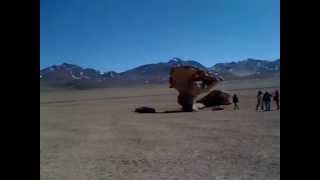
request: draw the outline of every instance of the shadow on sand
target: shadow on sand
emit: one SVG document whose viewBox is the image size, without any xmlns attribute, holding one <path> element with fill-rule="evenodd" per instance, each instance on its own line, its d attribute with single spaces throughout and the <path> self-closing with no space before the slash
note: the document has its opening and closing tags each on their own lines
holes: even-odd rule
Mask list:
<svg viewBox="0 0 320 180">
<path fill-rule="evenodd" d="M 165 110 L 167 111 L 159 112 L 155 112 L 158 113 L 185 113 L 196 112 L 194 111 L 190 111 L 176 110 Z"/>
<path fill-rule="evenodd" d="M 202 108 L 197 111 L 191 111 L 175 110 L 169 110 L 161 111 L 157 111 L 153 108 L 151 108 L 155 111 L 151 111 L 148 109 L 149 110 L 142 109 L 144 110 L 140 110 L 136 111 L 138 110 L 133 111 L 133 112 L 141 114 L 162 113 L 190 113 L 199 112 L 201 110 L 209 109 L 209 107 L 205 107 L 207 108 Z M 211 111 L 219 111 L 224 110 L 224 108 L 211 108 Z"/>
</svg>

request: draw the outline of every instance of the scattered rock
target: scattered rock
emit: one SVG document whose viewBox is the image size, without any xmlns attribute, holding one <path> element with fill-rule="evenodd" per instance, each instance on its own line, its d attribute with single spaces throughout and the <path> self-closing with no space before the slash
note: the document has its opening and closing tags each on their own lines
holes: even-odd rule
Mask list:
<svg viewBox="0 0 320 180">
<path fill-rule="evenodd" d="M 156 110 L 154 108 L 148 107 L 143 106 L 143 107 L 136 108 L 135 111 L 135 112 L 140 113 L 156 113 Z"/>
<path fill-rule="evenodd" d="M 213 106 L 226 105 L 230 105 L 231 103 L 230 99 L 231 95 L 228 93 L 224 92 L 220 90 L 214 90 L 199 100 L 198 99 L 197 103 L 201 103 L 205 105 L 207 107 Z"/>
</svg>

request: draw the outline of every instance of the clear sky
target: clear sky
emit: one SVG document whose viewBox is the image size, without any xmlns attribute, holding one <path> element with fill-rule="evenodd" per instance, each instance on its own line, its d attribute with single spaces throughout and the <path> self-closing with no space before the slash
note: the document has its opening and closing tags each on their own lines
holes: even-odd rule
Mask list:
<svg viewBox="0 0 320 180">
<path fill-rule="evenodd" d="M 102 71 L 114 70 L 120 72 L 141 65 L 149 63 L 165 62 L 174 57 L 196 60 L 206 66 L 211 66 L 219 62 L 234 61 L 252 58 L 274 60 L 280 57 L 280 0 L 41 0 L 40 48 L 41 68 L 65 62 L 96 69 Z"/>
</svg>

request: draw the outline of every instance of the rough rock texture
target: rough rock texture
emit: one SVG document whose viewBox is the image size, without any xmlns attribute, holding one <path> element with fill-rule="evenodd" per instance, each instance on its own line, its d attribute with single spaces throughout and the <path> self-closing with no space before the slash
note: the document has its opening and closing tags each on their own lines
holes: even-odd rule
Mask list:
<svg viewBox="0 0 320 180">
<path fill-rule="evenodd" d="M 170 76 L 170 88 L 174 88 L 175 89 L 179 92 L 178 99 L 178 104 L 182 105 L 182 110 L 187 111 L 193 111 L 192 105 L 193 107 L 194 99 L 200 94 L 208 91 L 220 81 L 223 79 L 218 76 L 213 75 L 206 71 L 190 66 L 178 66 L 180 67 L 175 67 L 171 69 Z"/>
<path fill-rule="evenodd" d="M 230 99 L 231 95 L 228 93 L 224 92 L 220 90 L 214 90 L 210 92 L 210 93 L 199 100 L 196 102 L 201 103 L 208 107 L 213 106 L 226 105 L 230 105 L 231 103 Z"/>
</svg>

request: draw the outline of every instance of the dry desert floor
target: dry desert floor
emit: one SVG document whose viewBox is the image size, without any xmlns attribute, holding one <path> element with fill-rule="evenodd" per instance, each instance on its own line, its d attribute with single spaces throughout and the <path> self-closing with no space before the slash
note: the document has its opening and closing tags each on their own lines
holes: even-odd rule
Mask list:
<svg viewBox="0 0 320 180">
<path fill-rule="evenodd" d="M 133 87 L 110 88 L 90 90 L 61 90 L 41 91 L 40 99 L 40 179 L 46 180 L 179 180 L 280 180 L 280 111 L 262 112 L 255 111 L 257 90 L 280 90 L 279 79 L 225 81 L 215 88 L 238 94 L 240 102 L 240 111 L 233 111 L 231 106 L 225 106 L 223 111 L 213 111 L 209 108 L 197 112 L 140 114 L 132 112 L 137 106 L 153 106 L 157 111 L 176 110 L 180 108 L 176 101 L 177 92 L 166 85 L 148 85 Z M 271 108 L 275 108 L 274 101 Z"/>
</svg>

